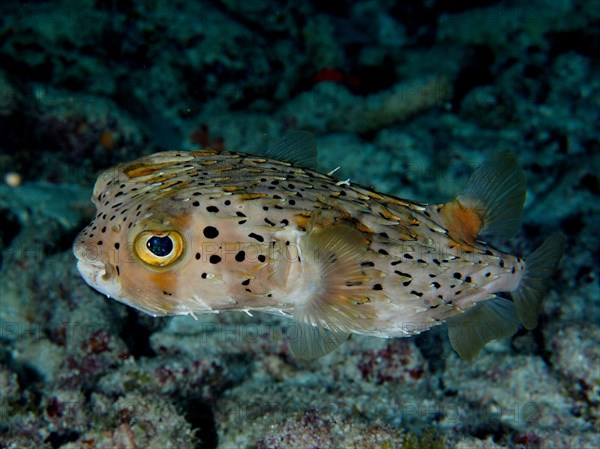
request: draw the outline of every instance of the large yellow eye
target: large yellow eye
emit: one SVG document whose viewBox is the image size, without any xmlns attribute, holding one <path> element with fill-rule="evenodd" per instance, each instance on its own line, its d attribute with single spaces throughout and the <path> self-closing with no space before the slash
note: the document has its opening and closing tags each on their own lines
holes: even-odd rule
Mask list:
<svg viewBox="0 0 600 449">
<path fill-rule="evenodd" d="M 134 250 L 137 256 L 144 262 L 154 266 L 165 266 L 170 264 L 179 258 L 183 250 L 183 240 L 180 234 L 175 231 L 144 231 L 137 236 L 134 243 Z"/>
</svg>

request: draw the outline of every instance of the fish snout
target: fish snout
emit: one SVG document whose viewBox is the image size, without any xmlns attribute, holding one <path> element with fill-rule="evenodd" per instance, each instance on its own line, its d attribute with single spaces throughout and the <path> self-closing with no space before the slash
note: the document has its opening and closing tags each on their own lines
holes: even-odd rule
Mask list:
<svg viewBox="0 0 600 449">
<path fill-rule="evenodd" d="M 103 247 L 95 242 L 91 242 L 79 235 L 74 242 L 73 247 L 73 252 L 77 260 L 77 268 L 88 284 L 96 287 L 99 282 L 108 280 L 114 271 L 114 269 L 109 261 L 109 254 L 103 251 Z"/>
</svg>

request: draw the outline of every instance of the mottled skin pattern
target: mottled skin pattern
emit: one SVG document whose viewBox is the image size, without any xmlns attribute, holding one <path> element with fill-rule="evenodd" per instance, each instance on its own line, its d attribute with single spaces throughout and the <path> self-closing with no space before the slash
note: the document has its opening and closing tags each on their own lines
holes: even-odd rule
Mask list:
<svg viewBox="0 0 600 449">
<path fill-rule="evenodd" d="M 79 268 L 87 283 L 107 295 L 153 315 L 193 314 L 226 310 L 257 311 L 293 315 L 294 308 L 318 295 L 324 283 L 335 281 L 337 286 L 332 296 L 348 307 L 349 323 L 345 327 L 354 332 L 384 337 L 412 335 L 437 324 L 498 292 L 515 290 L 526 267 L 521 259 L 500 252 L 477 241 L 468 243 L 453 240 L 444 226 L 444 205 L 426 205 L 389 196 L 290 164 L 239 153 L 206 151 L 175 151 L 156 154 L 107 170 L 96 183 L 93 200 L 97 208 L 97 216 L 79 235 L 74 246 Z M 132 249 L 136 236 L 146 230 L 157 231 L 176 230 L 183 238 L 183 253 L 174 263 L 159 268 L 143 262 Z M 320 251 L 318 238 L 310 245 L 311 236 L 327 229 L 340 230 L 340 261 L 327 249 Z M 332 263 L 340 263 L 338 271 L 326 269 Z"/>
</svg>

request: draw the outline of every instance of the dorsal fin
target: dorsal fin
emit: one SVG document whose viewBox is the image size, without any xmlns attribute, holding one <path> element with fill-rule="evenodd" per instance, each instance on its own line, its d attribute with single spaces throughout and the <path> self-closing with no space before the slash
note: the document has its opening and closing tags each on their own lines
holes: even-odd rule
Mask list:
<svg viewBox="0 0 600 449">
<path fill-rule="evenodd" d="M 470 178 L 464 190 L 455 200 L 443 205 L 440 212 L 450 236 L 456 241 L 472 245 L 480 235 L 509 237 L 514 235 L 519 229 L 526 192 L 525 178 L 514 155 L 508 152 L 502 152 L 493 156 L 477 168 Z"/>
<path fill-rule="evenodd" d="M 313 134 L 307 131 L 295 131 L 286 135 L 272 146 L 265 151 L 264 155 L 269 158 L 294 164 L 306 168 L 317 170 L 317 153 L 316 142 Z"/>
<path fill-rule="evenodd" d="M 300 245 L 302 257 L 302 264 L 306 264 L 307 288 L 307 296 L 304 302 L 294 307 L 294 319 L 296 326 L 295 338 L 290 338 L 290 345 L 293 353 L 300 358 L 314 358 L 324 355 L 339 346 L 348 336 L 350 332 L 359 329 L 366 329 L 373 318 L 372 308 L 368 306 L 369 299 L 366 295 L 373 291 L 368 283 L 368 276 L 363 273 L 360 264 L 364 259 L 367 243 L 361 232 L 346 225 L 338 225 L 325 228 L 315 229 L 302 238 Z"/>
</svg>

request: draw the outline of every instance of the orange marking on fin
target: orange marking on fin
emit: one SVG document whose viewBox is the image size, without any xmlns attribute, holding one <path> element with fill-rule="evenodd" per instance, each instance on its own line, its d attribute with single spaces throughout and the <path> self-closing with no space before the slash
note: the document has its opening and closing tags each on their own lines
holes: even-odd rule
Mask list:
<svg viewBox="0 0 600 449">
<path fill-rule="evenodd" d="M 440 214 L 443 219 L 449 234 L 454 240 L 465 243 L 469 245 L 473 245 L 478 235 L 484 224 L 483 219 L 483 209 L 469 208 L 464 206 L 457 200 L 444 204 L 440 210 Z"/>
</svg>

